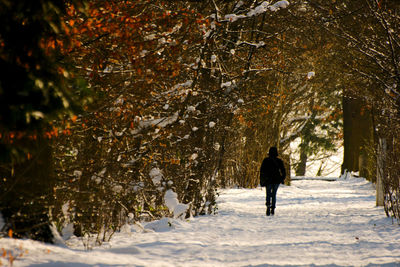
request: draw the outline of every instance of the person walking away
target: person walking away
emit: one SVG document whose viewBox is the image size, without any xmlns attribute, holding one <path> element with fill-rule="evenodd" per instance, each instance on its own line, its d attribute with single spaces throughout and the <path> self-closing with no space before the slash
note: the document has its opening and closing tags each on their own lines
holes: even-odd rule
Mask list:
<svg viewBox="0 0 400 267">
<path fill-rule="evenodd" d="M 260 172 L 260 184 L 262 187 L 266 187 L 266 204 L 267 208 L 266 213 L 267 216 L 274 215 L 276 206 L 276 196 L 278 188 L 281 183 L 283 184 L 286 177 L 286 171 L 282 160 L 278 156 L 278 151 L 276 147 L 270 147 L 269 152 L 269 156 L 264 159 L 261 165 Z"/>
</svg>

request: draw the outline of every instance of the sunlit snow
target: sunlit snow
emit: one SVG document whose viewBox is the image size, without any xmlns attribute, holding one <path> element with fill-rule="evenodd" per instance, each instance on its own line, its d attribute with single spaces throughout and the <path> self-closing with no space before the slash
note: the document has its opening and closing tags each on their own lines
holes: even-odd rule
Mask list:
<svg viewBox="0 0 400 267">
<path fill-rule="evenodd" d="M 254 189 L 232 189 L 222 190 L 218 199 L 218 214 L 197 217 L 187 220 L 167 218 L 147 223 L 126 225 L 106 243 L 89 251 L 85 250 L 82 241 L 73 235 L 65 242 L 69 247 L 45 244 L 29 240 L 20 240 L 5 238 L 0 239 L 0 248 L 17 256 L 13 266 L 245 266 L 400 266 L 400 227 L 385 215 L 383 208 L 375 206 L 375 191 L 373 185 L 363 178 L 351 178 L 332 182 L 316 180 L 301 180 L 293 181 L 291 186 L 281 186 L 278 191 L 276 216 L 265 217 L 265 190 L 260 188 Z M 168 200 L 174 200 L 170 208 L 175 210 L 179 204 L 173 191 L 165 195 Z M 3 264 L 7 263 L 2 259 Z"/>
</svg>

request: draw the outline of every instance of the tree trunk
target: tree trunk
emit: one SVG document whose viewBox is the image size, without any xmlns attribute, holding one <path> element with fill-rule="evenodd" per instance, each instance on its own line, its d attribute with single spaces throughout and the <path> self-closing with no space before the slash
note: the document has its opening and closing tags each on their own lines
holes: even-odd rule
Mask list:
<svg viewBox="0 0 400 267">
<path fill-rule="evenodd" d="M 384 191 L 383 180 L 385 179 L 386 173 L 385 169 L 386 170 L 385 166 L 386 160 L 385 161 L 387 150 L 386 139 L 379 139 L 378 149 L 377 162 L 377 171 L 376 192 L 376 205 L 379 206 L 384 206 Z"/>
<path fill-rule="evenodd" d="M 296 169 L 296 176 L 305 176 L 306 171 L 307 155 L 305 151 L 301 147 L 300 156 L 300 161 Z"/>
<path fill-rule="evenodd" d="M 344 155 L 342 169 L 342 174 L 346 170 L 350 172 L 353 171 L 358 171 L 359 160 L 360 138 L 360 134 L 357 129 L 358 129 L 359 123 L 358 116 L 361 104 L 359 100 L 352 98 L 344 96 L 343 99 L 343 121 L 344 143 Z"/>
<path fill-rule="evenodd" d="M 374 166 L 374 161 L 375 161 L 373 148 L 374 146 L 373 121 L 371 112 L 362 100 L 350 97 L 343 96 L 343 120 L 344 142 L 344 156 L 342 168 L 342 174 L 345 170 L 355 172 L 359 171 L 360 176 L 364 177 L 370 180 L 373 180 L 375 175 Z"/>
</svg>

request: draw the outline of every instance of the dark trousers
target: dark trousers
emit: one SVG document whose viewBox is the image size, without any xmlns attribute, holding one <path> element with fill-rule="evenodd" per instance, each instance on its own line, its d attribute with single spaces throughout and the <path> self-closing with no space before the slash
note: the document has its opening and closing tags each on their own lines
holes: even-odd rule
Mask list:
<svg viewBox="0 0 400 267">
<path fill-rule="evenodd" d="M 266 206 L 268 207 L 275 208 L 276 206 L 276 196 L 279 185 L 280 184 L 267 184 L 266 189 Z M 272 200 L 272 206 L 271 203 L 271 198 Z"/>
</svg>

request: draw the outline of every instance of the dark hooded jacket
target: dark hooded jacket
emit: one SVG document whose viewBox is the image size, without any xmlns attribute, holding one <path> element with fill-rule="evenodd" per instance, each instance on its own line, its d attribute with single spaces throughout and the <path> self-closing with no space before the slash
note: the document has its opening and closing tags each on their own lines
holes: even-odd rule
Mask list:
<svg viewBox="0 0 400 267">
<path fill-rule="evenodd" d="M 283 183 L 286 176 L 286 171 L 283 162 L 280 158 L 277 157 L 278 155 L 276 148 L 272 147 L 271 148 L 269 152 L 269 157 L 265 158 L 262 163 L 260 170 L 260 182 L 261 186 L 265 186 L 268 184 L 278 184 Z"/>
</svg>

